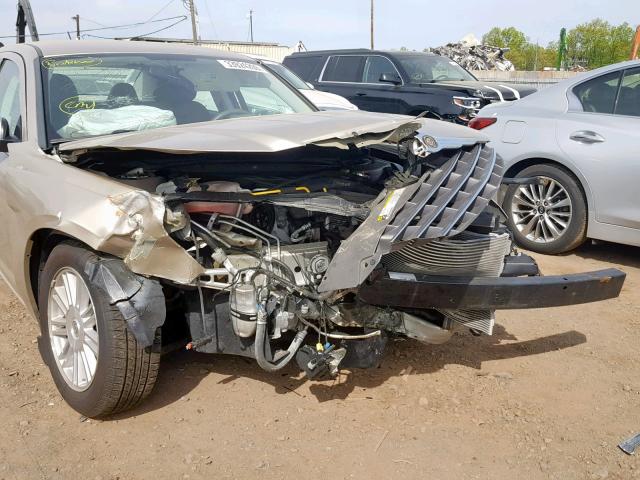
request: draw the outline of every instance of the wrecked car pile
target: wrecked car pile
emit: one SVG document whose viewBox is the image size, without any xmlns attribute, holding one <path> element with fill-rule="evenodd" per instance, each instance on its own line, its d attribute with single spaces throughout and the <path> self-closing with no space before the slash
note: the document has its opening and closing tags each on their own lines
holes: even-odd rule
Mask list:
<svg viewBox="0 0 640 480">
<path fill-rule="evenodd" d="M 464 68 L 471 71 L 484 70 L 515 71 L 514 65 L 503 56 L 509 49 L 480 44 L 476 45 L 462 42 L 460 43 L 449 43 L 443 46 L 432 48 L 429 50 L 433 53 L 453 59 Z"/>
<path fill-rule="evenodd" d="M 492 334 L 495 309 L 545 307 L 601 300 L 619 295 L 625 274 L 613 269 L 585 274 L 542 278 L 533 259 L 516 251 L 494 200 L 503 179 L 503 164 L 480 132 L 437 120 L 359 111 L 319 112 L 292 88 L 251 60 L 204 49 L 103 42 L 62 42 L 20 47 L 30 88 L 42 81 L 44 92 L 29 91 L 28 103 L 38 114 L 27 116 L 30 140 L 18 143 L 5 127 L 0 172 L 10 206 L 0 212 L 16 230 L 7 250 L 0 253 L 2 273 L 41 322 L 40 350 L 66 402 L 88 416 L 104 416 L 134 406 L 151 391 L 157 371 L 162 337 L 172 337 L 199 352 L 234 354 L 253 358 L 265 371 L 276 372 L 294 361 L 311 379 L 335 375 L 339 368 L 367 368 L 379 365 L 389 336 L 406 336 L 432 345 L 447 342 L 455 328 L 466 327 L 478 334 Z M 104 125 L 92 126 L 101 110 L 127 120 L 105 135 Z M 143 105 L 150 117 L 139 118 Z M 169 124 L 159 129 L 158 118 Z"/>
</svg>

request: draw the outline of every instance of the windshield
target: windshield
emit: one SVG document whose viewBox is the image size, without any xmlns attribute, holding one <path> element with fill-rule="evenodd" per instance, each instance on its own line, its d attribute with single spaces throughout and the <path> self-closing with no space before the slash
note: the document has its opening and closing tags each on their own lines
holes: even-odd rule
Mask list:
<svg viewBox="0 0 640 480">
<path fill-rule="evenodd" d="M 310 90 L 310 86 L 293 72 L 283 65 L 278 63 L 272 62 L 265 62 L 264 65 L 265 65 L 283 78 L 293 86 L 297 89 L 302 90 Z"/>
<path fill-rule="evenodd" d="M 430 55 L 398 55 L 398 59 L 400 63 L 413 83 L 432 83 L 442 81 L 475 81 L 476 79 L 468 72 L 455 62 L 445 57 Z"/>
<path fill-rule="evenodd" d="M 179 124 L 186 124 L 248 116 L 309 112 L 314 110 L 295 91 L 270 72 L 255 62 L 213 58 L 208 56 L 170 55 L 144 55 L 115 54 L 100 56 L 69 56 L 44 58 L 41 64 L 45 94 L 45 108 L 49 141 L 81 138 L 98 135 L 144 130 Z"/>
</svg>

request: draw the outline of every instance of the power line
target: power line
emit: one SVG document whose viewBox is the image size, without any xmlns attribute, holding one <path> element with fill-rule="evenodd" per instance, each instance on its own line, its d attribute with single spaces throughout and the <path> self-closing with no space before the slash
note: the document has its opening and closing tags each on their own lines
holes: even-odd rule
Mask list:
<svg viewBox="0 0 640 480">
<path fill-rule="evenodd" d="M 207 0 L 204 0 L 205 8 L 207 12 L 208 19 L 212 29 L 213 34 L 213 38 L 218 38 L 219 36 L 216 29 L 209 9 L 208 2 Z"/>
<path fill-rule="evenodd" d="M 83 17 L 83 21 L 89 22 L 100 26 L 103 27 L 108 28 L 107 26 L 101 23 L 91 19 L 87 18 L 88 17 Z"/>
<path fill-rule="evenodd" d="M 188 18 L 184 16 L 175 22 L 170 25 L 161 28 L 154 31 L 139 35 L 134 35 L 130 37 L 125 37 L 130 39 L 133 38 L 140 38 L 155 34 L 173 27 L 174 26 L 180 24 Z M 83 38 L 87 37 L 105 39 L 114 39 L 117 37 L 107 37 L 95 35 L 87 34 L 83 34 Z M 117 38 L 123 38 L 122 36 Z"/>
<path fill-rule="evenodd" d="M 115 30 L 129 28 L 148 24 L 153 23 L 157 23 L 172 20 L 181 19 L 177 22 L 175 24 L 179 23 L 188 17 L 185 15 L 178 15 L 180 16 L 166 17 L 166 18 L 149 21 L 139 22 L 128 24 L 100 27 L 101 28 L 84 29 L 83 32 L 90 32 L 108 30 Z M 40 36 L 63 35 L 67 35 L 69 31 L 56 32 L 39 33 Z M 0 36 L 0 38 L 15 38 L 15 34 L 11 34 L 13 35 Z"/>
<path fill-rule="evenodd" d="M 176 0 L 170 0 L 161 8 L 153 15 L 148 19 L 146 21 L 148 22 L 152 20 L 163 11 Z"/>
</svg>

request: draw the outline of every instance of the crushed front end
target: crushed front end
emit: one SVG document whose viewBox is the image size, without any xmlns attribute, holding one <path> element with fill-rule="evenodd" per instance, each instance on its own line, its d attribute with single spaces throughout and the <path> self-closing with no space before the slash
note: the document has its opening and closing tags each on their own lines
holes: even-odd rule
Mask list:
<svg viewBox="0 0 640 480">
<path fill-rule="evenodd" d="M 495 200 L 503 175 L 503 163 L 482 137 L 461 127 L 416 120 L 385 134 L 345 136 L 279 152 L 241 153 L 192 153 L 180 155 L 155 151 L 92 151 L 77 158 L 78 166 L 103 172 L 120 181 L 146 190 L 165 203 L 164 225 L 172 241 L 199 266 L 191 281 L 177 275 L 144 272 L 146 254 L 124 260 L 134 272 L 160 277 L 172 307 L 184 313 L 190 336 L 188 347 L 201 352 L 234 354 L 253 358 L 266 371 L 278 371 L 294 360 L 311 379 L 336 374 L 339 368 L 368 368 L 380 363 L 389 336 L 403 336 L 434 344 L 447 342 L 456 328 L 467 328 L 478 334 L 492 335 L 496 309 L 547 307 L 602 300 L 618 296 L 625 274 L 615 269 L 560 277 L 542 277 L 533 259 L 516 251 Z M 164 242 L 168 265 L 173 247 Z M 443 129 L 453 128 L 453 135 L 442 135 Z M 118 163 L 105 159 L 120 156 Z"/>
</svg>

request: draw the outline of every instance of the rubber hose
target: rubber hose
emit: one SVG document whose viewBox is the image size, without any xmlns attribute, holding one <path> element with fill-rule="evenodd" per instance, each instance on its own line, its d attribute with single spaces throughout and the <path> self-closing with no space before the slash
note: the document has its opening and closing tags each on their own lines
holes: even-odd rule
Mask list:
<svg viewBox="0 0 640 480">
<path fill-rule="evenodd" d="M 263 370 L 270 372 L 274 372 L 282 369 L 292 360 L 295 354 L 302 344 L 307 334 L 308 329 L 301 330 L 297 332 L 287 351 L 287 355 L 277 363 L 272 363 L 267 360 L 264 355 L 264 349 L 267 333 L 267 328 L 266 315 L 262 309 L 259 309 L 258 315 L 254 346 L 255 350 L 255 357 L 258 364 Z"/>
</svg>

